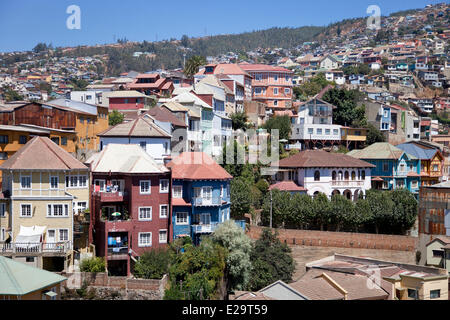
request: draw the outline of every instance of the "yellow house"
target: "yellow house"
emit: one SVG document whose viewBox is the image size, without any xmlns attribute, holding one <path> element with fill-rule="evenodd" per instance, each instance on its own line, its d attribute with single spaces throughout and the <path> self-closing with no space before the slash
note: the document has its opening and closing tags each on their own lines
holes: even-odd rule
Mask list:
<svg viewBox="0 0 450 320">
<path fill-rule="evenodd" d="M 0 166 L 3 177 L 2 188 L 3 196 L 0 200 L 4 209 L 3 217 L 0 222 L 0 228 L 5 229 L 4 241 L 0 255 L 8 255 L 14 259 L 28 263 L 33 266 L 53 271 L 61 271 L 67 268 L 71 258 L 73 246 L 74 215 L 88 207 L 89 199 L 89 181 L 88 168 L 48 138 L 36 136 Z"/>
<path fill-rule="evenodd" d="M 365 128 L 360 128 L 342 127 L 341 130 L 341 137 L 342 141 L 346 143 L 347 150 L 349 148 L 352 143 L 355 149 L 356 149 L 363 143 L 367 140 L 367 129 Z"/>
</svg>

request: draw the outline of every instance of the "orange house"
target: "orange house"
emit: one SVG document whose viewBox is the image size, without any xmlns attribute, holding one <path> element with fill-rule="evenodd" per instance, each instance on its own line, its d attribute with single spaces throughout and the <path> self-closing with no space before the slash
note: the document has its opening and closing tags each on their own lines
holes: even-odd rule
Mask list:
<svg viewBox="0 0 450 320">
<path fill-rule="evenodd" d="M 293 75 L 293 71 L 280 67 L 258 64 L 238 64 L 241 68 L 252 76 L 252 100 L 264 103 L 271 109 L 288 109 L 292 107 L 293 87 L 292 79 Z"/>
</svg>

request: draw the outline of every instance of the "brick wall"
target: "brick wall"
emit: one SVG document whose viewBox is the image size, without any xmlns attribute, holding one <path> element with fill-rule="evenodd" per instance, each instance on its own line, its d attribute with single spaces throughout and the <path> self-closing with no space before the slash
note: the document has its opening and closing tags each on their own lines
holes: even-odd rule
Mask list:
<svg viewBox="0 0 450 320">
<path fill-rule="evenodd" d="M 278 229 L 279 235 L 279 239 L 283 242 L 294 245 L 307 246 L 327 247 L 348 248 L 375 249 L 406 251 L 415 251 L 418 243 L 418 238 L 406 236 L 355 233 L 335 232 L 314 231 L 306 230 Z M 252 226 L 247 235 L 253 239 L 258 239 L 263 227 Z"/>
</svg>

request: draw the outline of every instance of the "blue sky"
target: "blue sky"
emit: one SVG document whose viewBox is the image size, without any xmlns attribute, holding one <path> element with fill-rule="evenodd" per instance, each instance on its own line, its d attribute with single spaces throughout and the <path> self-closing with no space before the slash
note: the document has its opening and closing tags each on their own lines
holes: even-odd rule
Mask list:
<svg viewBox="0 0 450 320">
<path fill-rule="evenodd" d="M 112 43 L 116 39 L 125 37 L 132 41 L 151 41 L 175 38 L 179 39 L 184 34 L 193 37 L 208 35 L 224 34 L 266 29 L 272 27 L 298 27 L 308 25 L 321 26 L 347 18 L 367 16 L 366 10 L 369 5 L 375 4 L 379 6 L 383 15 L 402 10 L 417 8 L 422 8 L 426 5 L 443 2 L 445 0 L 410 0 L 406 1 L 388 0 L 342 0 L 338 1 L 326 0 L 277 0 L 273 1 L 263 0 L 256 1 L 240 0 L 219 1 L 213 0 L 186 0 L 182 1 L 158 0 L 111 0 L 107 1 L 91 0 L 24 0 L 18 1 L 0 0 L 0 52 L 20 50 L 30 50 L 39 42 L 51 43 L 55 46 L 70 46 Z M 66 12 L 67 6 L 74 4 L 81 8 L 81 30 L 68 30 L 65 22 L 69 16 Z"/>
</svg>

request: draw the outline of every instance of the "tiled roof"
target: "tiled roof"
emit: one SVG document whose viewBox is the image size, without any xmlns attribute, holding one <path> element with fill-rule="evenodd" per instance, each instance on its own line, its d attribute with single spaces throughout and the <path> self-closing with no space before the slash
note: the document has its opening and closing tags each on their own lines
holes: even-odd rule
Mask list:
<svg viewBox="0 0 450 320">
<path fill-rule="evenodd" d="M 214 74 L 220 74 L 239 75 L 244 75 L 250 77 L 251 77 L 248 73 L 241 68 L 238 64 L 217 64 L 214 70 Z"/>
<path fill-rule="evenodd" d="M 305 191 L 308 190 L 301 186 L 298 186 L 295 182 L 291 181 L 284 181 L 271 185 L 269 188 L 269 190 L 277 189 L 281 191 Z"/>
<path fill-rule="evenodd" d="M 361 160 L 348 156 L 344 154 L 336 153 L 332 153 L 321 150 L 305 150 L 307 151 L 302 151 L 297 154 L 285 159 L 279 161 L 279 167 L 300 168 L 307 168 L 305 167 L 314 168 L 326 167 L 329 168 L 371 168 L 376 166 Z"/>
<path fill-rule="evenodd" d="M 103 137 L 119 137 L 123 136 L 130 137 L 159 137 L 170 138 L 171 136 L 166 132 L 158 126 L 151 120 L 147 119 L 143 116 L 139 116 L 138 118 L 132 121 L 122 123 L 110 128 L 103 132 L 98 134 L 98 136 Z"/>
<path fill-rule="evenodd" d="M 172 198 L 172 206 L 192 206 L 191 203 L 186 202 L 183 198 Z"/>
<path fill-rule="evenodd" d="M 202 152 L 183 152 L 166 165 L 168 167 L 172 169 L 172 175 L 173 179 L 200 180 L 227 180 L 233 178 L 227 171 L 218 164 L 208 155 Z"/>
<path fill-rule="evenodd" d="M 48 138 L 44 137 L 36 136 L 28 142 L 13 155 L 2 164 L 0 165 L 0 169 L 21 170 L 60 170 L 87 169 L 87 167 L 71 155 Z"/>
</svg>

